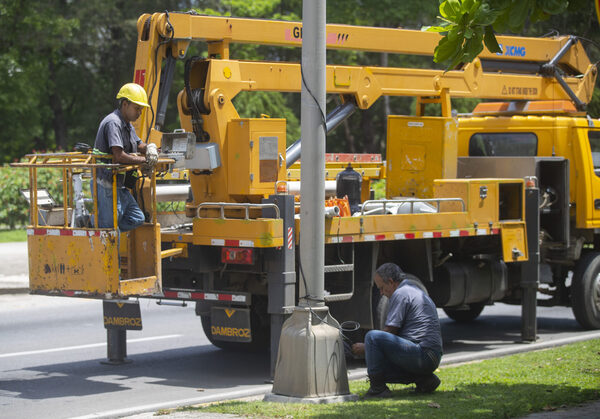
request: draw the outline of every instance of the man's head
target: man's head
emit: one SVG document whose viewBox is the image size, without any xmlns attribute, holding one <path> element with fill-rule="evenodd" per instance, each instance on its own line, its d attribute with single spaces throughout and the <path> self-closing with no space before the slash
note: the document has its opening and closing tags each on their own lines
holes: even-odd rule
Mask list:
<svg viewBox="0 0 600 419">
<path fill-rule="evenodd" d="M 406 277 L 406 275 L 395 263 L 385 263 L 378 268 L 375 274 L 374 281 L 381 294 L 389 298 L 394 292 L 400 284 Z"/>
<path fill-rule="evenodd" d="M 119 99 L 119 108 L 124 119 L 128 122 L 132 122 L 138 119 L 141 114 L 143 107 L 149 107 L 147 95 L 143 87 L 135 83 L 127 83 L 121 87 L 116 97 Z"/>
</svg>

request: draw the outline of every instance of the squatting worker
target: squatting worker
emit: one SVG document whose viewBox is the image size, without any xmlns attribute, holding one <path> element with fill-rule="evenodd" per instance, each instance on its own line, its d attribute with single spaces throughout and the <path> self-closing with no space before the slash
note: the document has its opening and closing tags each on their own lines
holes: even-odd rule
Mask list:
<svg viewBox="0 0 600 419">
<path fill-rule="evenodd" d="M 442 342 L 440 325 L 435 305 L 425 292 L 409 281 L 404 281 L 408 276 L 394 263 L 385 263 L 377 269 L 374 280 L 381 294 L 389 298 L 388 312 L 384 330 L 371 330 L 366 334 L 364 343 L 355 343 L 351 348 L 356 355 L 365 355 L 370 385 L 365 397 L 391 397 L 391 392 L 385 383 L 416 384 L 416 392 L 427 393 L 434 392 L 441 382 L 434 372 L 439 365 L 442 354 Z"/>
<path fill-rule="evenodd" d="M 149 107 L 147 95 L 143 87 L 135 83 L 127 83 L 121 87 L 116 97 L 119 101 L 118 108 L 103 119 L 100 124 L 95 141 L 94 148 L 103 153 L 113 154 L 113 162 L 121 164 L 141 164 L 145 163 L 152 168 L 157 162 L 158 156 L 156 145 L 143 143 L 136 133 L 131 123 L 137 120 L 141 114 L 143 107 Z M 117 210 L 118 228 L 122 231 L 130 231 L 143 223 L 145 218 L 143 213 L 134 198 L 125 186 L 125 175 L 120 173 L 117 177 Z M 99 169 L 97 173 L 98 195 L 98 227 L 103 228 L 113 228 L 112 172 L 108 169 Z M 144 156 L 134 155 L 134 153 L 141 152 Z"/>
</svg>

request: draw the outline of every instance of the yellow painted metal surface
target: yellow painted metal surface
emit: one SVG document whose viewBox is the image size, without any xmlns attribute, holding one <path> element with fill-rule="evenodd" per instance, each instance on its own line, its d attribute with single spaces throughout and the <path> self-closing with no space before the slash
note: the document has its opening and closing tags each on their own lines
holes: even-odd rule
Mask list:
<svg viewBox="0 0 600 419">
<path fill-rule="evenodd" d="M 160 225 L 156 224 L 144 224 L 129 232 L 129 250 L 130 258 L 129 262 L 130 270 L 129 279 L 158 276 L 160 285 L 161 271 L 161 246 Z"/>
<path fill-rule="evenodd" d="M 456 178 L 456 160 L 457 120 L 452 118 L 395 116 L 388 116 L 386 197 L 390 198 L 402 196 L 409 197 L 430 198 L 434 196 L 433 185 L 433 179 Z"/>
<path fill-rule="evenodd" d="M 505 211 L 511 220 L 524 220 L 523 179 L 517 179 L 484 178 L 485 179 L 451 179 L 434 181 L 435 193 L 436 198 L 461 198 L 464 202 L 472 220 L 480 225 L 502 221 L 500 214 L 500 205 L 507 205 L 511 207 Z M 459 204 L 452 202 L 441 204 L 442 211 L 457 210 Z M 517 187 L 502 189 L 505 185 Z M 518 207 L 514 208 L 515 202 Z"/>
<path fill-rule="evenodd" d="M 193 220 L 193 244 L 200 245 L 223 245 L 245 247 L 262 247 L 266 248 L 275 247 L 279 247 L 283 245 L 283 219 L 231 219 L 209 218 L 197 218 Z"/>
<path fill-rule="evenodd" d="M 284 119 L 259 118 L 261 119 L 234 119 L 229 122 L 227 134 L 227 159 L 222 164 L 227 170 L 228 176 L 227 189 L 229 194 L 242 196 L 253 195 L 267 195 L 275 192 L 275 182 L 286 179 L 285 160 L 286 140 L 285 123 Z"/>
<path fill-rule="evenodd" d="M 575 183 L 571 178 L 571 187 L 575 186 L 575 201 L 576 221 L 577 228 L 600 228 L 600 210 L 595 209 L 595 201 L 600 195 L 600 179 L 594 168 L 594 159 L 593 157 L 587 129 L 572 129 L 570 133 L 573 139 L 572 146 L 574 155 L 571 161 L 571 170 L 575 175 Z"/>
<path fill-rule="evenodd" d="M 537 156 L 544 157 L 558 156 L 569 160 L 569 200 L 573 204 L 577 228 L 600 228 L 600 211 L 594 208 L 594 197 L 600 196 L 600 177 L 595 174 L 592 153 L 588 136 L 589 129 L 600 131 L 600 120 L 594 120 L 594 128 L 590 128 L 587 118 L 563 115 L 555 116 L 516 116 L 501 117 L 480 117 L 460 118 L 459 123 L 458 146 L 458 156 L 468 156 L 469 140 L 474 134 L 487 132 L 532 133 L 537 137 Z"/>
<path fill-rule="evenodd" d="M 175 29 L 175 39 L 202 39 L 207 41 L 249 43 L 268 45 L 301 47 L 302 33 L 302 22 L 204 16 L 176 13 L 169 13 L 169 20 Z M 328 24 L 326 28 L 327 35 L 326 44 L 328 49 L 343 49 L 431 56 L 440 39 L 440 35 L 432 32 L 397 28 L 369 27 L 335 24 Z M 568 40 L 567 36 L 551 38 L 531 38 L 512 36 L 497 36 L 498 42 L 505 46 L 506 55 L 500 56 L 485 50 L 481 53 L 482 57 L 499 60 L 530 61 L 549 61 Z M 165 13 L 143 14 L 138 21 L 138 31 L 142 33 L 143 25 L 148 20 L 157 25 L 157 29 L 166 39 L 170 35 L 167 31 L 167 22 Z M 564 57 L 560 60 L 576 68 L 590 63 L 579 42 L 572 56 Z M 510 54 L 517 48 L 519 53 Z"/>
<path fill-rule="evenodd" d="M 326 243 L 333 243 L 343 241 L 345 236 L 353 236 L 353 241 L 396 240 L 415 238 L 434 238 L 433 234 L 429 235 L 423 233 L 442 233 L 434 237 L 452 237 L 451 231 L 474 229 L 469 216 L 465 213 L 445 213 L 443 214 L 424 214 L 372 215 L 361 217 L 337 217 L 326 221 Z M 386 237 L 368 237 L 373 235 L 383 235 Z M 472 235 L 476 235 L 476 231 L 471 231 Z M 300 223 L 297 219 L 297 229 Z"/>
<path fill-rule="evenodd" d="M 169 257 L 178 257 L 182 255 L 184 249 L 180 247 L 173 247 L 175 248 L 168 249 L 161 251 L 161 258 L 163 259 Z"/>
<path fill-rule="evenodd" d="M 528 259 L 527 237 L 525 224 L 524 222 L 512 223 L 502 223 L 501 235 L 502 241 L 503 259 L 507 262 L 520 262 Z"/>
<path fill-rule="evenodd" d="M 117 293 L 119 289 L 119 260 L 117 244 L 117 237 L 115 231 L 102 231 L 99 236 L 62 236 L 57 228 L 58 235 L 28 235 L 30 290 L 38 291 L 76 290 L 94 294 Z"/>
<path fill-rule="evenodd" d="M 27 229 L 31 293 L 108 298 L 136 295 L 150 295 L 161 291 L 160 225 L 156 223 L 146 223 L 132 231 L 119 234 L 116 229 L 98 229 L 72 226 L 70 218 L 65 215 L 62 225 L 58 227 L 49 227 L 39 223 L 36 194 L 37 188 L 45 186 L 37 184 L 37 169 L 55 169 L 56 174 L 62 178 L 63 188 L 62 199 L 64 208 L 68 205 L 72 208 L 74 199 L 73 174 L 92 175 L 94 186 L 97 167 L 109 168 L 120 171 L 135 170 L 135 167 L 100 163 L 101 156 L 85 153 L 45 153 L 29 156 L 29 162 L 17 164 L 30 169 L 30 186 L 32 221 L 33 225 Z M 154 194 L 149 194 L 145 202 L 151 219 L 156 219 L 156 200 Z M 159 164 L 173 163 L 172 159 L 160 159 Z M 97 219 L 97 202 L 95 202 L 92 217 Z M 153 190 L 155 186 L 154 175 L 150 175 L 150 184 Z"/>
<path fill-rule="evenodd" d="M 155 276 L 151 276 L 149 277 L 145 277 L 126 280 L 121 280 L 119 283 L 119 295 L 124 296 L 137 296 L 152 295 L 161 292 L 161 288 L 160 279 Z"/>
</svg>

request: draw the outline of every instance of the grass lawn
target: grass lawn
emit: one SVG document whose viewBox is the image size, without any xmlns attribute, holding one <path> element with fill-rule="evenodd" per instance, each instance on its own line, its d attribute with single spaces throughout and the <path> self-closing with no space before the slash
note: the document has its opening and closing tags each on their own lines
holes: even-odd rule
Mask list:
<svg viewBox="0 0 600 419">
<path fill-rule="evenodd" d="M 20 229 L 18 230 L 0 230 L 0 243 L 13 242 L 19 242 L 26 241 L 27 237 L 26 230 L 24 229 Z"/>
<path fill-rule="evenodd" d="M 443 383 L 434 394 L 426 395 L 413 395 L 411 386 L 391 385 L 394 398 L 321 405 L 268 403 L 260 401 L 252 402 L 235 401 L 205 406 L 181 408 L 177 410 L 228 413 L 246 416 L 287 418 L 310 417 L 351 417 L 374 418 L 409 417 L 418 418 L 498 418 L 519 417 L 533 412 L 550 411 L 562 406 L 574 406 L 581 402 L 600 399 L 600 338 L 552 349 L 526 353 L 461 365 L 443 367 L 437 373 Z M 362 396 L 369 386 L 365 379 L 349 383 L 351 392 Z"/>
</svg>

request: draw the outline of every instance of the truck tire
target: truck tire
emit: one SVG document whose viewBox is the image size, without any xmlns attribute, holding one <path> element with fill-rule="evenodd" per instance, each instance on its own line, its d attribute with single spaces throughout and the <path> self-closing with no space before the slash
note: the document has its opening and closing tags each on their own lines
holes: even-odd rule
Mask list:
<svg viewBox="0 0 600 419">
<path fill-rule="evenodd" d="M 235 351 L 261 351 L 269 349 L 270 345 L 270 318 L 266 311 L 266 307 L 267 298 L 262 296 L 253 296 L 253 304 L 251 307 L 251 316 L 252 342 L 231 342 L 213 339 L 211 331 L 211 319 L 210 315 L 200 315 L 203 330 L 208 340 L 215 346 L 221 349 Z"/>
<path fill-rule="evenodd" d="M 452 319 L 458 322 L 464 323 L 465 322 L 469 322 L 476 319 L 480 314 L 484 308 L 485 304 L 483 303 L 473 303 L 475 304 L 470 304 L 468 309 L 459 309 L 445 308 L 443 309 L 447 316 Z"/>
<path fill-rule="evenodd" d="M 586 329 L 600 329 L 600 253 L 596 252 L 591 252 L 582 256 L 577 263 L 573 274 L 571 288 L 571 295 L 572 309 L 576 319 L 580 325 Z"/>
</svg>

